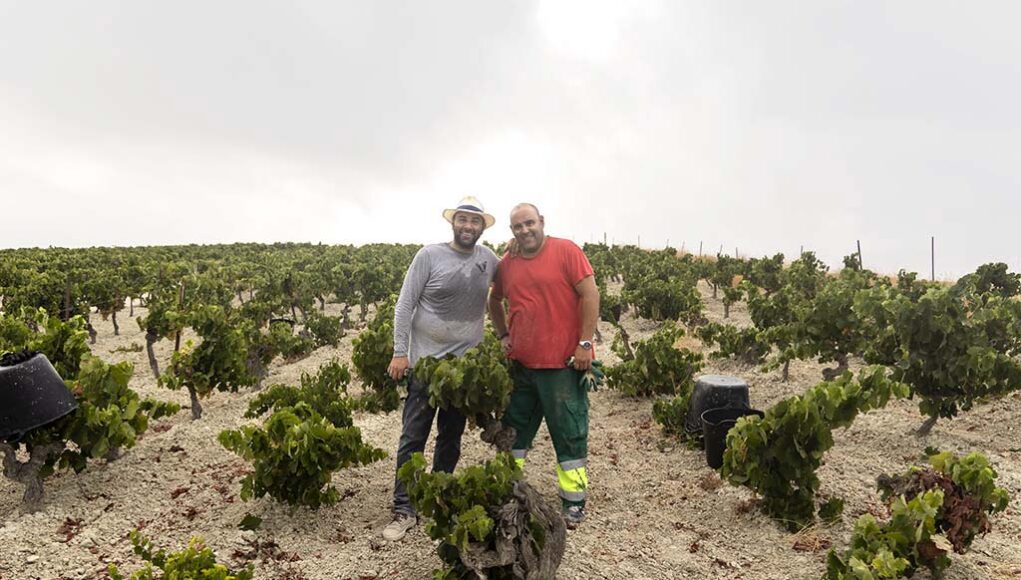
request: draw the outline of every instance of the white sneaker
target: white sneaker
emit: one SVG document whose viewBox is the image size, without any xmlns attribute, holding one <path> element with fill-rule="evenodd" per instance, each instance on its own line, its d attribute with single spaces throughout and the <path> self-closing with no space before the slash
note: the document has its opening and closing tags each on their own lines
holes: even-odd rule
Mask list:
<svg viewBox="0 0 1021 580">
<path fill-rule="evenodd" d="M 417 523 L 417 517 L 415 516 L 402 513 L 395 513 L 392 520 L 382 531 L 382 537 L 388 541 L 397 541 L 403 538 L 409 530 L 413 528 Z"/>
</svg>

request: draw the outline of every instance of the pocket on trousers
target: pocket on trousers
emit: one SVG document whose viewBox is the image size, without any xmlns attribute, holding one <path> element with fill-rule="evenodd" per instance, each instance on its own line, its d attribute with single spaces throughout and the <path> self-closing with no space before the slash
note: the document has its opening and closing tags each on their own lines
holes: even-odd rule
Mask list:
<svg viewBox="0 0 1021 580">
<path fill-rule="evenodd" d="M 563 405 L 566 410 L 566 415 L 565 419 L 570 423 L 570 433 L 583 441 L 587 436 L 588 428 L 588 408 L 587 391 L 576 381 L 580 381 L 581 373 L 577 371 L 571 371 L 573 388 L 569 391 L 574 395 L 566 398 Z"/>
<path fill-rule="evenodd" d="M 587 436 L 588 428 L 588 410 L 586 406 L 580 405 L 576 402 L 571 402 L 566 407 L 573 433 L 581 437 Z"/>
</svg>

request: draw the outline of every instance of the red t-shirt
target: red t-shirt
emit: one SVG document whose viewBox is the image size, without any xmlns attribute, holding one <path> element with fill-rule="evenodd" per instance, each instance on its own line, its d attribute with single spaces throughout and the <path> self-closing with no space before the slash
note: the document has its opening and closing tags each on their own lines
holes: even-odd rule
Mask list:
<svg viewBox="0 0 1021 580">
<path fill-rule="evenodd" d="M 591 265 L 582 250 L 571 241 L 547 236 L 538 255 L 531 258 L 504 256 L 499 264 L 494 282 L 493 294 L 499 299 L 507 298 L 509 309 L 508 324 L 512 348 L 510 358 L 518 361 L 527 368 L 563 368 L 566 360 L 573 355 L 579 342 L 581 317 L 580 297 L 574 288 L 578 282 L 594 274 Z"/>
</svg>

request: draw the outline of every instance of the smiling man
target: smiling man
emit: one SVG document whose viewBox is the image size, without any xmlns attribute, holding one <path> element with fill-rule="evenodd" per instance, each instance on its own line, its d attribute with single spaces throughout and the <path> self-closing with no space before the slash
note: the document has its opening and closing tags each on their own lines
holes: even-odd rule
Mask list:
<svg viewBox="0 0 1021 580">
<path fill-rule="evenodd" d="M 474 197 L 465 197 L 455 208 L 444 210 L 443 217 L 452 224 L 453 241 L 425 246 L 415 256 L 404 280 L 395 310 L 394 355 L 387 372 L 396 380 L 409 373 L 408 397 L 403 408 L 402 428 L 397 455 L 397 470 L 415 453 L 424 450 L 437 410 L 429 404 L 428 389 L 409 372 L 420 357 L 440 357 L 450 354 L 460 356 L 482 341 L 487 294 L 497 269 L 498 258 L 490 249 L 477 243 L 485 229 L 492 226 L 495 220 Z M 440 409 L 438 413 L 436 446 L 433 461 L 433 471 L 453 472 L 461 454 L 461 439 L 465 426 L 465 417 L 456 411 Z M 383 529 L 383 538 L 393 541 L 401 539 L 418 521 L 404 484 L 395 478 L 393 520 Z"/>
<path fill-rule="evenodd" d="M 583 521 L 588 482 L 587 472 L 588 406 L 587 389 L 579 383 L 582 373 L 590 368 L 593 357 L 592 345 L 599 309 L 599 297 L 591 265 L 581 249 L 571 241 L 544 235 L 544 219 L 534 205 L 523 202 L 511 211 L 511 229 L 517 244 L 517 251 L 507 255 L 500 263 L 489 301 L 490 317 L 512 363 L 512 376 L 516 385 L 502 422 L 517 431 L 513 454 L 521 467 L 541 423 L 545 418 L 557 457 L 557 471 L 565 521 L 572 530 Z M 571 367 L 565 361 L 573 358 Z"/>
</svg>

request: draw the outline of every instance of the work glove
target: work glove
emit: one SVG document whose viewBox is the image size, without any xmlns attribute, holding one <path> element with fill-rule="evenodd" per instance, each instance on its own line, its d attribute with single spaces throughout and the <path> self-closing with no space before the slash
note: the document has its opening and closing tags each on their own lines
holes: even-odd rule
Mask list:
<svg viewBox="0 0 1021 580">
<path fill-rule="evenodd" d="M 602 385 L 605 381 L 605 376 L 602 370 L 602 363 L 599 359 L 592 360 L 590 368 L 584 372 L 579 380 L 579 384 L 587 390 L 593 392 L 598 391 L 598 387 Z M 565 365 L 570 368 L 573 368 L 574 360 L 573 356 L 566 361 Z"/>
</svg>

